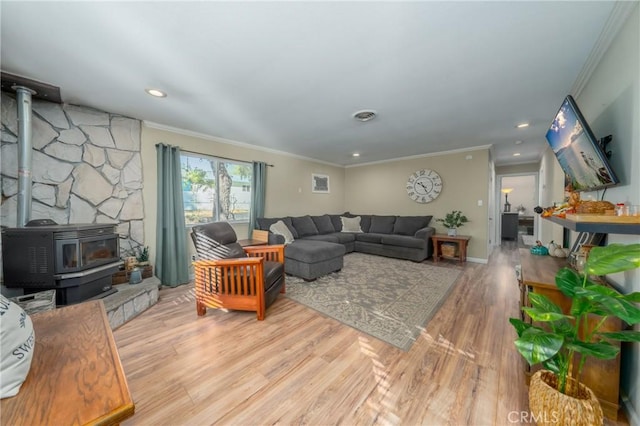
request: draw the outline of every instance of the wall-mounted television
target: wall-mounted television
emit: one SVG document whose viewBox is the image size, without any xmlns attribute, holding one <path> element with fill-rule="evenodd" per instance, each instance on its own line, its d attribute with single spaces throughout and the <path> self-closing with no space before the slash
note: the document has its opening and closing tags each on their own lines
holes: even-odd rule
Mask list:
<svg viewBox="0 0 640 426">
<path fill-rule="evenodd" d="M 580 111 L 574 99 L 569 95 L 565 99 L 547 131 L 546 138 L 566 176 L 568 190 L 579 191 L 593 191 L 618 184 L 619 180 L 612 168 L 603 150 Z"/>
</svg>

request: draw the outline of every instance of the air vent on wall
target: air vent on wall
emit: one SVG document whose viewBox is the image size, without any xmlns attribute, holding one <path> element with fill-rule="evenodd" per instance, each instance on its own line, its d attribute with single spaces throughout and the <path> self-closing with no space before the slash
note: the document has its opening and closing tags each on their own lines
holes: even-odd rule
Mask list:
<svg viewBox="0 0 640 426">
<path fill-rule="evenodd" d="M 353 116 L 356 120 L 364 122 L 370 121 L 376 117 L 376 112 L 372 110 L 362 110 L 362 111 L 355 112 Z"/>
</svg>

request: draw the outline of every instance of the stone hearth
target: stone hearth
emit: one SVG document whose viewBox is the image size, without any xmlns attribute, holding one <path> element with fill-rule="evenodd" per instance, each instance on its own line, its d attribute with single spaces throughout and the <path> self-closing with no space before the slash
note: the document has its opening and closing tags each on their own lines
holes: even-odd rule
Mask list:
<svg viewBox="0 0 640 426">
<path fill-rule="evenodd" d="M 118 290 L 117 293 L 112 294 L 102 299 L 105 307 L 111 328 L 115 329 L 132 319 L 157 303 L 159 295 L 160 280 L 155 276 L 143 280 L 141 283 L 132 285 L 126 284 L 114 285 L 113 288 Z"/>
</svg>

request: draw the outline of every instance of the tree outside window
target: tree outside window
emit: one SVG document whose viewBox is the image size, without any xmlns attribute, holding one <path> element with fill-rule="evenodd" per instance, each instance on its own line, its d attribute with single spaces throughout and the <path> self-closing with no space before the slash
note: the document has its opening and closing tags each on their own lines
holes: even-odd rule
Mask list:
<svg viewBox="0 0 640 426">
<path fill-rule="evenodd" d="M 181 158 L 183 195 L 186 224 L 197 224 L 215 221 L 248 222 L 251 203 L 251 181 L 252 169 L 249 164 L 236 162 L 209 157 L 182 153 Z"/>
</svg>

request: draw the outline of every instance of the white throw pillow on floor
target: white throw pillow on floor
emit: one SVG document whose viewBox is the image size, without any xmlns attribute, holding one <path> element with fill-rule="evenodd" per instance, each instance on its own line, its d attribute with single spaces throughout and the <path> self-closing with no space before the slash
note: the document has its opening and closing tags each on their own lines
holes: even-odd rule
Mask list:
<svg viewBox="0 0 640 426">
<path fill-rule="evenodd" d="M 0 367 L 1 374 L 0 387 L 0 398 L 15 396 L 19 391 L 29 372 L 33 355 L 35 343 L 35 335 L 31 319 L 19 305 L 0 295 Z"/>
</svg>

